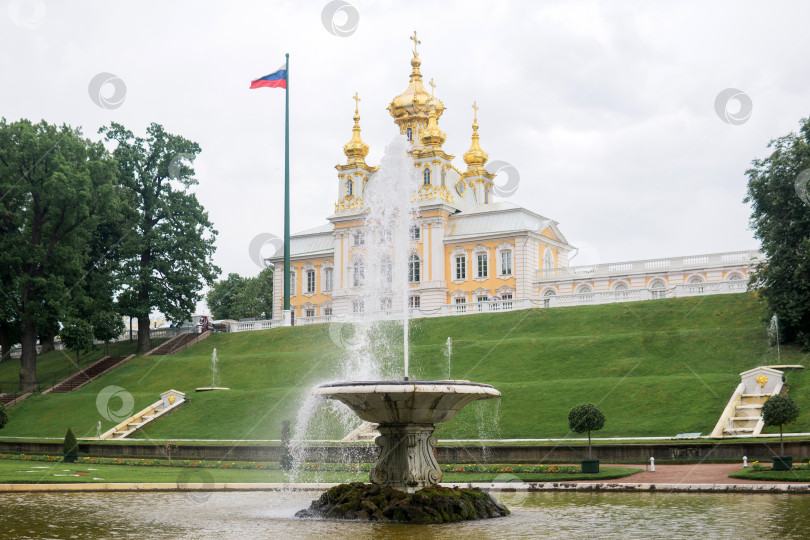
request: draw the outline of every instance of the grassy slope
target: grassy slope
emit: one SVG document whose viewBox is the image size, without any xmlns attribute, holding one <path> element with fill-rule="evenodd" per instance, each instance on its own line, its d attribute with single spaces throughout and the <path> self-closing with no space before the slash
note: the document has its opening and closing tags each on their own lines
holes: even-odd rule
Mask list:
<svg viewBox="0 0 810 540">
<path fill-rule="evenodd" d="M 530 438 L 566 436 L 568 409 L 586 400 L 600 404 L 609 419 L 599 436 L 669 436 L 682 432 L 710 432 L 739 380 L 738 373 L 752 367 L 777 363 L 775 352 L 767 346 L 763 320 L 765 307 L 752 293 L 555 309 L 415 320 L 411 325 L 411 378 L 447 378 L 447 359 L 443 354 L 446 337 L 453 337 L 452 377 L 493 384 L 504 394 L 500 404 L 483 402 L 471 405 L 438 431 L 440 437 Z M 3 436 L 59 436 L 70 424 L 78 436 L 95 434 L 97 394 L 108 385 L 119 385 L 134 394 L 136 411 L 156 400 L 160 392 L 173 388 L 187 392 L 192 401 L 145 431 L 144 438 L 279 438 L 282 419 L 293 419 L 305 393 L 312 384 L 332 378 L 344 352 L 330 340 L 329 324 L 233 334 L 216 334 L 204 342 L 169 357 L 137 357 L 123 367 L 71 394 L 33 397 L 11 409 L 11 421 L 2 432 Z M 788 372 L 787 381 L 804 412 L 792 431 L 810 431 L 810 381 L 805 372 Z M 194 393 L 193 388 L 210 385 L 210 355 L 215 346 L 220 360 L 220 383 L 231 391 Z M 782 347 L 782 363 L 808 364 L 810 355 L 790 347 Z M 103 430 L 114 423 L 102 419 Z M 114 400 L 110 405 L 113 410 L 121 403 Z"/>
<path fill-rule="evenodd" d="M 77 364 L 76 354 L 66 350 L 55 350 L 37 357 L 37 379 L 44 388 L 48 387 L 76 372 L 89 366 L 106 355 L 106 348 L 102 345 L 98 345 L 91 351 L 80 355 L 80 364 Z M 19 384 L 20 358 L 10 358 L 0 363 L 0 388 L 4 393 L 15 393 Z M 135 352 L 137 343 L 119 342 L 110 344 L 109 348 L 110 356 L 117 357 L 125 357 Z M 153 340 L 153 346 L 157 346 L 165 340 Z"/>
</svg>

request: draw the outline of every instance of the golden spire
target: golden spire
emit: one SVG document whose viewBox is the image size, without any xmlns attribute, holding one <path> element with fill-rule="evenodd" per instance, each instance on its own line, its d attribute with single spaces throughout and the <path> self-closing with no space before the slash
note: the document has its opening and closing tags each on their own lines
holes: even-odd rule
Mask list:
<svg viewBox="0 0 810 540">
<path fill-rule="evenodd" d="M 441 116 L 445 108 L 442 102 L 425 89 L 420 69 L 421 61 L 419 57 L 418 46 L 421 42 L 417 37 L 416 31 L 410 38 L 414 43 L 413 56 L 411 60 L 412 69 L 408 87 L 404 92 L 393 99 L 388 108 L 390 113 L 403 134 L 408 127 L 414 128 L 426 126 L 431 109 L 435 109 L 437 119 Z"/>
<path fill-rule="evenodd" d="M 353 97 L 356 103 L 354 118 L 354 123 L 353 132 L 351 141 L 344 146 L 344 154 L 348 157 L 350 162 L 358 161 L 363 161 L 369 152 L 369 146 L 361 140 L 361 129 L 359 123 L 360 118 L 359 111 L 359 101 L 361 101 L 357 92 Z"/>
<path fill-rule="evenodd" d="M 484 165 L 488 159 L 488 154 L 481 149 L 479 142 L 477 115 L 478 106 L 475 101 L 472 106 L 474 110 L 474 121 L 472 126 L 473 130 L 471 147 L 463 156 L 464 161 L 468 166 L 468 172 L 480 172 Z"/>
<path fill-rule="evenodd" d="M 437 146 L 441 146 L 446 139 L 446 134 L 439 129 L 437 122 L 436 107 L 432 106 L 430 110 L 427 127 L 423 131 L 421 135 L 421 141 L 426 147 Z"/>
<path fill-rule="evenodd" d="M 414 35 L 409 38 L 414 42 L 414 49 L 413 54 L 414 52 L 414 57 L 418 57 L 418 53 L 417 46 L 422 43 L 421 42 L 417 37 L 417 33 L 415 29 L 414 31 Z"/>
</svg>

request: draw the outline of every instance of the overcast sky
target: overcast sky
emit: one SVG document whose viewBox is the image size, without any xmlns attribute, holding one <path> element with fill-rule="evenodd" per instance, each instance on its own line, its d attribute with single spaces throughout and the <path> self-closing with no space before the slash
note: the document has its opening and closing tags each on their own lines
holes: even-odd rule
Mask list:
<svg viewBox="0 0 810 540">
<path fill-rule="evenodd" d="M 257 233 L 283 234 L 284 90 L 248 89 L 251 79 L 273 72 L 291 55 L 291 200 L 293 232 L 320 225 L 333 210 L 338 191 L 335 164 L 345 161 L 341 148 L 350 139 L 355 92 L 360 93 L 363 138 L 372 148 L 367 162 L 378 165 L 383 148 L 398 131 L 385 107 L 407 87 L 414 29 L 419 32 L 423 76 L 436 80 L 436 94 L 447 107 L 439 126 L 448 134 L 444 147 L 461 170 L 470 141 L 473 100 L 478 102 L 481 144 L 492 160 L 507 161 L 519 171 L 521 184 L 510 200 L 557 221 L 570 243 L 586 249 L 580 262 L 605 262 L 758 248 L 748 225 L 745 172 L 753 158 L 765 156 L 768 141 L 792 131 L 810 111 L 810 64 L 807 60 L 810 2 L 603 2 L 353 1 L 336 14 L 329 31 L 323 22 L 324 9 L 337 6 L 326 2 L 257 2 L 4 0 L 0 18 L 0 116 L 79 125 L 94 139 L 100 126 L 116 120 L 141 135 L 152 120 L 200 144 L 203 150 L 196 163 L 198 196 L 219 232 L 215 260 L 224 273 L 257 274 L 247 248 Z M 116 96 L 112 84 L 101 89 L 104 99 L 124 97 L 119 107 L 105 108 L 91 100 L 89 85 L 98 73 L 112 73 L 126 84 L 125 94 Z M 730 100 L 724 121 L 714 107 L 718 94 L 731 87 L 744 93 L 740 101 Z"/>
</svg>

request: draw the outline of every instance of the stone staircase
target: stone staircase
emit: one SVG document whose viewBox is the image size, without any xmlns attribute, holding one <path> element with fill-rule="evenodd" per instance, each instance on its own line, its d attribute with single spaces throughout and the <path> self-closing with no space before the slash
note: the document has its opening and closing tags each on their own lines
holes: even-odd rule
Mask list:
<svg viewBox="0 0 810 540">
<path fill-rule="evenodd" d="M 18 394 L 10 394 L 4 393 L 0 394 L 0 402 L 6 407 L 10 407 L 32 395 L 31 391 L 26 393 Z"/>
<path fill-rule="evenodd" d="M 710 436 L 714 438 L 756 436 L 761 434 L 764 427 L 761 411 L 764 403 L 770 396 L 779 394 L 782 390 L 784 381 L 783 372 L 769 367 L 761 366 L 751 370 L 741 373 L 741 382 L 736 389 L 723 412 Z"/>
<path fill-rule="evenodd" d="M 154 403 L 125 420 L 113 428 L 104 433 L 99 436 L 99 440 L 122 439 L 128 437 L 159 418 L 173 411 L 187 401 L 184 393 L 172 389 L 161 394 L 160 400 Z"/>
<path fill-rule="evenodd" d="M 158 355 L 169 355 L 205 339 L 210 336 L 212 332 L 209 330 L 202 333 L 182 333 L 172 338 L 155 348 L 146 353 L 145 356 Z"/>
<path fill-rule="evenodd" d="M 68 393 L 81 387 L 118 366 L 134 356 L 133 354 L 128 357 L 113 357 L 105 356 L 90 366 L 80 371 L 57 384 L 43 391 L 42 394 L 59 393 Z"/>
</svg>

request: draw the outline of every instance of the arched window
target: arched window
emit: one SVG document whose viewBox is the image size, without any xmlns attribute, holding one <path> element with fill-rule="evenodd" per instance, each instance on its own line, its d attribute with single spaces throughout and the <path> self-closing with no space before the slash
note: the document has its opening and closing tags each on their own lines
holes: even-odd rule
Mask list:
<svg viewBox="0 0 810 540">
<path fill-rule="evenodd" d="M 546 307 L 550 307 L 551 302 L 551 298 L 556 296 L 557 294 L 555 290 L 551 289 L 547 289 L 543 294 L 543 306 Z"/>
<path fill-rule="evenodd" d="M 406 131 L 406 136 L 408 141 L 411 142 L 412 142 L 413 138 L 412 135 L 412 128 L 408 127 Z"/>
<path fill-rule="evenodd" d="M 484 200 L 485 204 L 489 203 L 489 192 L 488 188 L 485 187 L 484 190 L 484 196 L 485 194 Z"/>
<path fill-rule="evenodd" d="M 384 282 L 390 284 L 392 281 L 392 272 L 393 266 L 390 257 L 384 256 L 381 261 L 381 270 Z"/>
<path fill-rule="evenodd" d="M 408 281 L 412 283 L 421 282 L 421 264 L 418 255 L 412 253 L 409 258 L 408 265 Z"/>
<path fill-rule="evenodd" d="M 348 178 L 346 182 L 346 196 L 352 196 L 353 194 L 353 182 L 351 178 Z"/>
<path fill-rule="evenodd" d="M 616 291 L 621 291 L 628 290 L 628 286 L 627 284 L 623 282 L 619 282 L 619 283 L 615 285 L 613 290 Z"/>
<path fill-rule="evenodd" d="M 423 185 L 430 185 L 431 182 L 431 178 L 430 169 L 426 167 L 423 171 Z"/>
<path fill-rule="evenodd" d="M 364 272 L 364 265 L 362 259 L 356 259 L 353 265 L 353 286 L 358 287 L 363 286 L 365 281 Z"/>
<path fill-rule="evenodd" d="M 686 288 L 687 292 L 694 294 L 704 294 L 704 281 L 702 277 L 698 276 L 693 276 L 688 279 Z"/>
<path fill-rule="evenodd" d="M 656 279 L 650 284 L 651 294 L 653 299 L 661 299 L 666 297 L 666 283 L 661 279 Z"/>
<path fill-rule="evenodd" d="M 581 302 L 585 303 L 589 303 L 593 301 L 593 291 L 590 286 L 586 285 L 582 285 L 575 291 L 579 298 Z"/>
<path fill-rule="evenodd" d="M 553 255 L 550 249 L 546 248 L 543 257 L 543 269 L 546 270 L 550 269 L 554 267 L 554 260 Z"/>
<path fill-rule="evenodd" d="M 443 169 L 441 171 L 441 186 L 445 186 L 446 184 L 446 171 L 447 170 Z"/>
<path fill-rule="evenodd" d="M 627 283 L 623 282 L 619 282 L 613 287 L 615 299 L 620 301 L 623 300 L 627 300 L 629 296 L 629 291 L 628 293 L 629 288 Z"/>
</svg>

